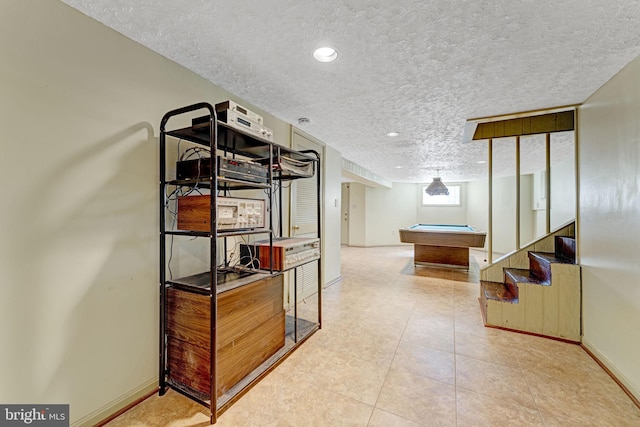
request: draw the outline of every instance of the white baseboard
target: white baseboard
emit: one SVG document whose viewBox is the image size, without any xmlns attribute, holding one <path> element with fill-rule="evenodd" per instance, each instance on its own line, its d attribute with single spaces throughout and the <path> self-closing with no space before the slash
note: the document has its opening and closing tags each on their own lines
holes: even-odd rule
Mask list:
<svg viewBox="0 0 640 427">
<path fill-rule="evenodd" d="M 583 336 L 582 339 L 582 344 L 587 350 L 593 354 L 600 363 L 606 367 L 619 383 L 621 383 L 627 390 L 630 393 L 634 396 L 637 401 L 640 401 L 640 385 L 634 384 L 600 351 L 599 351 L 597 347 Z"/>
<path fill-rule="evenodd" d="M 342 276 L 340 275 L 334 279 L 324 284 L 323 289 L 325 289 L 343 280 Z"/>
<path fill-rule="evenodd" d="M 80 419 L 72 423 L 70 427 L 87 427 L 94 426 L 99 423 L 138 400 L 152 393 L 153 391 L 158 389 L 158 378 L 153 378 L 136 388 L 122 395 L 118 398 Z"/>
</svg>

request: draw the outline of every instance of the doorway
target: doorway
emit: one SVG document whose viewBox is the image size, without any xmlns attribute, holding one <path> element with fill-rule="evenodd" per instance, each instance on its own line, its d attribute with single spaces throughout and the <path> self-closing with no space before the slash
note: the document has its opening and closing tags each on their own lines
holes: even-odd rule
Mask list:
<svg viewBox="0 0 640 427">
<path fill-rule="evenodd" d="M 341 245 L 349 245 L 349 210 L 350 188 L 350 183 L 342 183 L 341 188 Z"/>
</svg>

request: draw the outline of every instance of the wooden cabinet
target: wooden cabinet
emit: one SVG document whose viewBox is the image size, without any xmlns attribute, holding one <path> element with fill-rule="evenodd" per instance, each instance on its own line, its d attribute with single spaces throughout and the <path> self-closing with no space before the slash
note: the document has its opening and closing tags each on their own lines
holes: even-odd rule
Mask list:
<svg viewBox="0 0 640 427">
<path fill-rule="evenodd" d="M 285 345 L 285 314 L 283 308 L 283 275 L 276 275 L 218 294 L 218 329 L 216 338 L 217 346 L 216 359 L 218 375 L 217 392 L 218 398 L 248 374 L 268 359 Z M 170 287 L 167 291 L 167 343 L 169 366 L 169 381 L 175 386 L 199 393 L 203 398 L 209 394 L 210 386 L 210 360 L 209 356 L 210 326 L 209 296 Z"/>
</svg>

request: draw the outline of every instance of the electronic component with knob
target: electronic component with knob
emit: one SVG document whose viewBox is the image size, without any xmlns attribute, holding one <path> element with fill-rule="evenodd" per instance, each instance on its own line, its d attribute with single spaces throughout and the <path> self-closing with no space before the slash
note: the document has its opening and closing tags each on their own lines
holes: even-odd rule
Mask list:
<svg viewBox="0 0 640 427">
<path fill-rule="evenodd" d="M 235 230 L 264 228 L 266 224 L 266 204 L 264 199 L 254 199 L 226 197 L 218 196 L 217 201 L 217 230 Z M 181 230 L 198 231 L 210 231 L 211 227 L 210 218 L 210 195 L 198 195 L 194 196 L 178 197 L 177 227 Z"/>
</svg>

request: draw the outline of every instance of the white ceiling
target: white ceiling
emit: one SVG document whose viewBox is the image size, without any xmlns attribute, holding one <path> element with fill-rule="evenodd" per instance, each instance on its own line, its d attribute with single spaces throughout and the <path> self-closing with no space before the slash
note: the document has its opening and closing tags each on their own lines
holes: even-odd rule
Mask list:
<svg viewBox="0 0 640 427">
<path fill-rule="evenodd" d="M 307 117 L 312 121 L 299 127 L 340 151 L 344 157 L 388 180 L 398 182 L 426 182 L 439 171 L 444 181 L 465 181 L 486 177 L 486 153 L 485 142 L 461 143 L 466 119 L 581 103 L 640 53 L 640 1 L 636 0 L 430 0 L 339 0 L 62 0 L 73 7 L 287 122 L 298 125 L 298 118 Z M 539 150 L 543 137 L 524 142 L 522 169 L 535 170 L 544 162 Z M 553 135 L 557 160 L 572 152 L 573 133 Z M 340 52 L 334 63 L 319 63 L 312 58 L 314 48 L 330 44 Z M 512 144 L 504 143 L 496 148 L 502 173 L 510 168 Z M 393 130 L 401 134 L 395 138 L 384 136 Z"/>
</svg>

